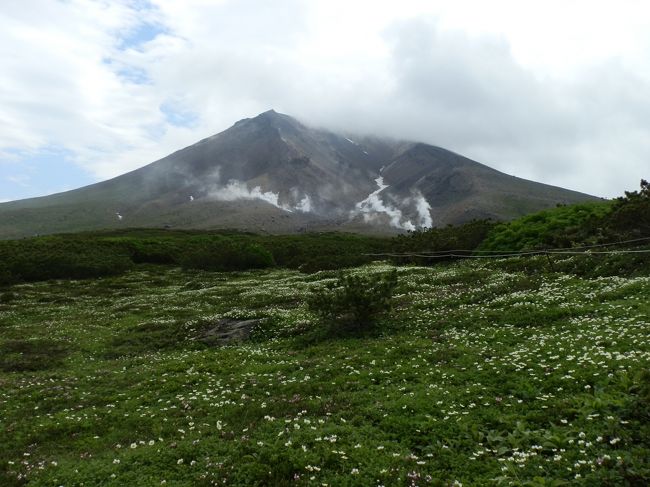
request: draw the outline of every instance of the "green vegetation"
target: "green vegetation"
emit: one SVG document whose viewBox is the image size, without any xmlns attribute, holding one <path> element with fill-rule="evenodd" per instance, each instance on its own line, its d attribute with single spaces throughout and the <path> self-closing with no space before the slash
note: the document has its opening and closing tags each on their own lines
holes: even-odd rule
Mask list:
<svg viewBox="0 0 650 487">
<path fill-rule="evenodd" d="M 273 256 L 269 251 L 257 244 L 244 243 L 223 239 L 222 241 L 210 242 L 210 245 L 205 245 L 198 249 L 194 249 L 181 257 L 180 262 L 184 268 L 209 270 L 214 271 L 233 271 L 255 269 L 259 269 L 271 267 L 275 264 Z"/>
<path fill-rule="evenodd" d="M 37 339 L 29 339 L 7 340 L 0 344 L 0 370 L 7 372 L 22 371 L 34 371 L 58 367 L 68 354 L 69 346 L 64 342 L 52 340 L 45 338 Z"/>
<path fill-rule="evenodd" d="M 452 255 L 443 255 L 434 260 L 421 256 L 420 252 L 452 253 L 459 250 L 464 256 L 476 250 L 483 253 L 582 247 L 650 237 L 650 185 L 642 180 L 640 191 L 626 192 L 625 196 L 612 201 L 562 206 L 530 215 L 511 222 L 498 224 L 490 221 L 473 221 L 461 226 L 427 229 L 392 238 L 384 238 L 338 233 L 287 235 L 261 235 L 231 231 L 176 231 L 149 229 L 136 229 L 52 236 L 0 242 L 0 284 L 61 278 L 88 278 L 118 274 L 138 263 L 179 265 L 185 268 L 218 271 L 241 271 L 277 266 L 309 273 L 324 270 L 344 269 L 369 263 L 379 255 L 390 254 L 394 263 L 426 265 L 456 258 Z M 617 262 L 609 260 L 592 265 L 592 255 L 586 260 L 576 259 L 573 272 L 595 276 L 634 271 L 650 265 L 644 254 L 635 257 L 621 256 Z"/>
<path fill-rule="evenodd" d="M 586 278 L 550 270 L 545 255 L 529 258 L 451 262 L 433 267 L 397 267 L 379 262 L 339 273 L 329 271 L 310 274 L 284 269 L 222 273 L 143 263 L 120 275 L 92 279 L 15 284 L 0 305 L 0 418 L 0 486 L 91 485 L 123 486 L 270 485 L 647 485 L 650 480 L 650 427 L 648 421 L 650 350 L 650 276 Z M 317 290 L 337 282 L 375 283 L 391 272 L 398 273 L 390 311 L 379 321 L 375 333 L 305 343 L 304 337 L 325 325 L 307 304 Z M 218 347 L 207 345 L 197 338 L 222 318 L 260 320 L 247 343 Z M 574 257 L 559 256 L 556 267 Z"/>
<path fill-rule="evenodd" d="M 611 201 L 564 206 L 532 214 L 511 222 L 501 224 L 495 227 L 478 247 L 480 250 L 509 251 L 575 247 L 614 242 L 650 236 L 650 184 L 642 179 L 640 191 L 626 192 L 624 196 Z"/>
<path fill-rule="evenodd" d="M 364 254 L 386 251 L 390 245 L 391 239 L 342 234 L 317 234 L 266 236 L 236 232 L 177 231 L 133 229 L 117 232 L 94 232 L 8 241 L 0 241 L 0 284 L 61 278 L 88 278 L 118 274 L 139 263 L 180 265 L 187 268 L 221 271 L 238 271 L 278 266 L 309 272 L 357 266 L 371 261 L 372 257 Z"/>
<path fill-rule="evenodd" d="M 394 270 L 386 275 L 374 275 L 366 277 L 358 275 L 341 275 L 336 281 L 327 283 L 325 287 L 317 288 L 307 299 L 308 308 L 318 316 L 328 328 L 328 335 L 337 334 L 354 334 L 370 331 L 377 325 L 377 321 L 391 310 L 393 293 L 397 285 L 397 272 Z"/>
<path fill-rule="evenodd" d="M 631 192 L 625 192 L 625 196 L 615 199 L 614 208 L 607 221 L 607 226 L 612 233 L 621 234 L 631 238 L 650 235 L 650 182 L 641 179 L 640 190 Z"/>
<path fill-rule="evenodd" d="M 528 215 L 512 222 L 504 223 L 497 226 L 480 245 L 481 250 L 497 250 L 506 252 L 510 251 L 566 247 L 570 247 L 595 242 L 601 235 L 599 231 L 599 222 L 612 211 L 612 202 L 596 202 L 565 206 Z"/>
<path fill-rule="evenodd" d="M 498 259 L 449 261 L 448 250 L 540 248 L 550 245 L 573 247 L 648 236 L 650 191 L 648 185 L 611 203 L 562 207 L 507 224 L 480 222 L 385 239 L 340 234 L 267 236 L 230 232 L 175 232 L 148 230 L 80 234 L 0 242 L 0 484 L 4 487 L 66 485 L 148 486 L 269 485 L 524 485 L 633 486 L 650 484 L 650 265 L 648 254 L 556 254 Z M 222 333 L 224 324 L 254 323 L 242 343 L 205 340 L 206 333 Z M 425 252 L 443 251 L 443 260 L 401 255 L 392 262 L 370 262 L 379 255 Z"/>
<path fill-rule="evenodd" d="M 497 224 L 489 220 L 475 220 L 463 225 L 457 226 L 448 226 L 440 228 L 434 228 L 414 231 L 405 236 L 399 236 L 395 245 L 395 251 L 414 252 L 425 250 L 445 251 L 462 250 L 473 250 L 477 248 L 493 230 Z"/>
<path fill-rule="evenodd" d="M 90 246 L 85 242 L 60 236 L 50 236 L 41 238 L 16 241 L 6 241 L 0 242 L 0 285 L 17 281 L 30 281 L 60 278 L 86 278 L 118 274 L 130 268 L 134 264 L 127 254 L 104 242 L 95 242 Z"/>
</svg>

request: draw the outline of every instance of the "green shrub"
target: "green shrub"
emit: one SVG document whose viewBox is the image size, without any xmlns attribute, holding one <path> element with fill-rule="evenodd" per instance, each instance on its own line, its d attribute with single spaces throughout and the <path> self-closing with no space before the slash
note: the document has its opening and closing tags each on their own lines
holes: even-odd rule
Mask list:
<svg viewBox="0 0 650 487">
<path fill-rule="evenodd" d="M 612 210 L 612 202 L 591 202 L 566 206 L 562 206 L 528 215 L 513 221 L 496 225 L 477 249 L 503 252 L 535 249 L 572 247 L 599 242 L 602 238 L 604 219 Z"/>
<path fill-rule="evenodd" d="M 642 417 L 646 422 L 650 421 L 650 368 L 644 369 L 637 373 L 633 387 L 631 391 L 634 395 L 635 399 L 634 403 L 638 408 L 638 415 Z"/>
<path fill-rule="evenodd" d="M 147 237 L 114 237 L 106 240 L 127 251 L 134 263 L 171 264 L 178 264 L 180 255 L 181 254 L 179 240 L 170 238 L 159 237 L 155 238 Z"/>
<path fill-rule="evenodd" d="M 378 320 L 392 308 L 392 297 L 397 284 L 397 273 L 394 269 L 391 273 L 366 276 L 352 275 L 341 275 L 337 281 L 314 291 L 308 299 L 307 303 L 310 310 L 329 326 L 331 331 L 347 333 L 356 333 L 370 330 L 376 326 Z"/>
<path fill-rule="evenodd" d="M 271 267 L 275 264 L 272 254 L 260 245 L 249 243 L 234 242 L 229 240 L 223 239 L 204 246 L 200 248 L 189 251 L 181 258 L 181 265 L 185 268 L 190 268 L 214 271 L 238 271 Z"/>
<path fill-rule="evenodd" d="M 478 247 L 497 224 L 490 220 L 474 220 L 464 224 L 455 226 L 450 225 L 440 228 L 432 228 L 410 232 L 406 235 L 401 235 L 396 238 L 394 246 L 398 252 L 412 252 L 417 253 L 418 251 L 441 252 L 456 250 L 462 250 L 471 251 Z M 401 258 L 401 262 L 406 262 L 420 264 L 429 264 L 433 262 L 439 262 L 444 259 L 430 259 L 414 257 Z"/>
<path fill-rule="evenodd" d="M 625 197 L 620 197 L 615 200 L 613 210 L 609 216 L 605 219 L 605 225 L 609 233 L 619 236 L 624 239 L 630 239 L 650 236 L 650 182 L 641 179 L 640 190 L 632 192 L 625 192 Z"/>
<path fill-rule="evenodd" d="M 482 250 L 503 251 L 533 250 L 549 248 L 565 248 L 587 246 L 594 244 L 609 243 L 639 238 L 650 237 L 650 183 L 642 179 L 640 191 L 625 192 L 625 196 L 609 201 L 592 202 L 558 207 L 525 216 L 516 220 L 498 225 L 492 229 L 478 249 Z"/>
<path fill-rule="evenodd" d="M 48 237 L 18 241 L 9 241 L 0 243 L 0 282 L 7 284 L 22 281 L 33 281 L 64 278 L 91 278 L 118 274 L 130 268 L 133 264 L 127 252 L 112 245 L 99 242 L 85 242 L 74 238 L 60 237 Z"/>
<path fill-rule="evenodd" d="M 267 236 L 259 237 L 260 243 L 272 252 L 276 263 L 280 266 L 299 270 L 305 273 L 310 273 L 325 270 L 332 270 L 353 267 L 368 263 L 373 260 L 372 253 L 388 251 L 393 242 L 391 239 L 338 233 Z"/>
<path fill-rule="evenodd" d="M 22 256 L 14 261 L 11 272 L 21 280 L 30 281 L 64 278 L 78 279 L 105 276 L 121 273 L 132 266 L 132 262 L 127 255 L 114 251 L 94 249 L 90 250 L 79 250 L 75 252 L 57 251 L 36 251 Z"/>
</svg>

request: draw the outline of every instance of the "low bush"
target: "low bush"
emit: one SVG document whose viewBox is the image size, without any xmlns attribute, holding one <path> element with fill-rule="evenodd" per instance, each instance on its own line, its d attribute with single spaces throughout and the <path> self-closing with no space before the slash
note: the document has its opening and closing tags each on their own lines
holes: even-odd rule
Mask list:
<svg viewBox="0 0 650 487">
<path fill-rule="evenodd" d="M 531 214 L 510 222 L 499 224 L 492 229 L 478 248 L 480 250 L 503 251 L 533 250 L 549 248 L 566 248 L 586 246 L 594 244 L 611 243 L 640 238 L 650 237 L 650 183 L 642 179 L 639 191 L 625 192 L 624 196 L 608 201 L 592 202 L 559 207 Z"/>
<path fill-rule="evenodd" d="M 498 223 L 490 220 L 474 220 L 465 224 L 454 226 L 450 225 L 439 228 L 432 228 L 410 232 L 406 235 L 401 235 L 396 238 L 393 247 L 399 253 L 406 253 L 411 252 L 416 253 L 424 251 L 441 253 L 461 250 L 470 252 L 478 247 Z M 431 258 L 413 257 L 402 257 L 394 260 L 398 263 L 414 263 L 420 265 L 427 265 L 445 260 L 450 260 L 454 257 L 430 259 Z"/>
<path fill-rule="evenodd" d="M 613 206 L 613 211 L 609 214 L 605 220 L 605 226 L 609 233 L 627 239 L 631 239 L 650 236 L 650 182 L 641 179 L 640 190 L 631 192 L 625 192 L 625 196 L 616 199 Z"/>
<path fill-rule="evenodd" d="M 222 239 L 211 243 L 187 253 L 181 259 L 181 265 L 185 268 L 199 269 L 213 271 L 239 271 L 272 267 L 275 263 L 272 254 L 260 245 L 249 243 L 234 242 L 226 239 Z"/>
<path fill-rule="evenodd" d="M 13 284 L 15 281 L 15 279 L 11 272 L 10 273 L 8 269 L 0 269 L 0 286 L 7 286 Z"/>
<path fill-rule="evenodd" d="M 112 243 L 128 252 L 134 263 L 171 264 L 178 264 L 181 251 L 181 241 L 177 239 L 161 237 L 118 237 L 106 239 L 106 241 Z"/>
<path fill-rule="evenodd" d="M 0 281 L 7 284 L 23 281 L 33 281 L 64 278 L 76 279 L 98 277 L 118 274 L 130 268 L 133 264 L 127 252 L 109 244 L 99 242 L 92 244 L 62 237 L 48 237 L 48 238 L 19 241 L 4 242 L 0 249 Z"/>
<path fill-rule="evenodd" d="M 317 255 L 312 257 L 306 258 L 302 264 L 297 269 L 304 273 L 312 273 L 327 270 L 333 270 L 357 267 L 368 263 L 372 260 L 370 257 L 362 255 L 351 255 L 342 254 L 338 255 Z"/>
<path fill-rule="evenodd" d="M 398 282 L 396 269 L 391 272 L 384 274 L 366 276 L 354 275 L 341 275 L 336 281 L 314 291 L 308 299 L 307 303 L 310 310 L 315 313 L 334 333 L 358 333 L 372 330 L 376 325 L 379 319 L 387 313 L 392 308 L 392 297 Z"/>
<path fill-rule="evenodd" d="M 324 233 L 320 234 L 286 235 L 261 237 L 259 242 L 272 253 L 276 263 L 280 266 L 299 270 L 305 273 L 312 273 L 317 271 L 342 269 L 362 265 L 372 261 L 373 257 L 369 254 L 388 251 L 393 242 L 391 239 L 339 233 Z"/>
<path fill-rule="evenodd" d="M 525 250 L 533 250 L 545 248 L 564 248 L 599 242 L 602 237 L 604 223 L 602 219 L 612 211 L 612 202 L 593 202 L 566 206 L 562 206 L 528 215 L 513 221 L 496 225 L 477 249 L 503 252 Z"/>
</svg>

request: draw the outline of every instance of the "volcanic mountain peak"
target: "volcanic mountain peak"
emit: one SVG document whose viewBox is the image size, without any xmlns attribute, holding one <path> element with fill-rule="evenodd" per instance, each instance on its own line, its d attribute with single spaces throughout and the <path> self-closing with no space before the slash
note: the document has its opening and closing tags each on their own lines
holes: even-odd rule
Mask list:
<svg viewBox="0 0 650 487">
<path fill-rule="evenodd" d="M 301 124 L 295 119 L 287 115 L 281 114 L 272 109 L 253 117 L 242 119 L 234 123 L 234 125 L 225 131 L 212 137 L 218 136 L 231 130 L 241 129 L 243 127 L 248 126 L 249 129 L 253 127 L 258 130 L 272 128 L 278 129 L 282 127 L 293 126 Z"/>
<path fill-rule="evenodd" d="M 445 149 L 422 143 L 411 143 L 375 137 L 352 137 L 306 126 L 290 116 L 270 110 L 253 117 L 241 120 L 228 129 L 139 169 L 107 181 L 64 193 L 0 204 L 0 237 L 17 237 L 26 235 L 128 226 L 192 228 L 236 228 L 277 232 L 296 231 L 302 229 L 341 229 L 398 231 L 463 222 L 475 218 L 508 219 L 558 204 L 589 200 L 590 196 L 509 176 Z"/>
</svg>

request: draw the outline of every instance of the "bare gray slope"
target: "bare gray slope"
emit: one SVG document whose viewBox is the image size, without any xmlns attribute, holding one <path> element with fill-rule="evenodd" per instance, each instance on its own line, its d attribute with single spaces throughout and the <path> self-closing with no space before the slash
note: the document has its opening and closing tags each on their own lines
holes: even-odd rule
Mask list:
<svg viewBox="0 0 650 487">
<path fill-rule="evenodd" d="M 430 205 L 434 226 L 463 222 L 478 218 L 488 218 L 507 220 L 557 204 L 568 204 L 596 198 L 584 194 L 507 175 L 477 162 L 442 148 L 424 144 L 415 144 L 386 166 L 382 174 L 390 192 L 405 197 L 414 191 L 420 192 Z"/>
<path fill-rule="evenodd" d="M 14 238 L 28 235 L 130 226 L 189 228 L 233 228 L 279 232 L 291 232 L 310 229 L 361 228 L 366 224 L 377 225 L 391 231 L 407 229 L 424 224 L 442 225 L 461 222 L 474 217 L 508 219 L 557 204 L 588 200 L 590 196 L 512 177 L 438 147 L 369 137 L 351 139 L 328 131 L 307 127 L 291 117 L 271 111 L 240 121 L 228 129 L 139 169 L 106 181 L 63 193 L 0 204 L 0 238 Z"/>
</svg>

